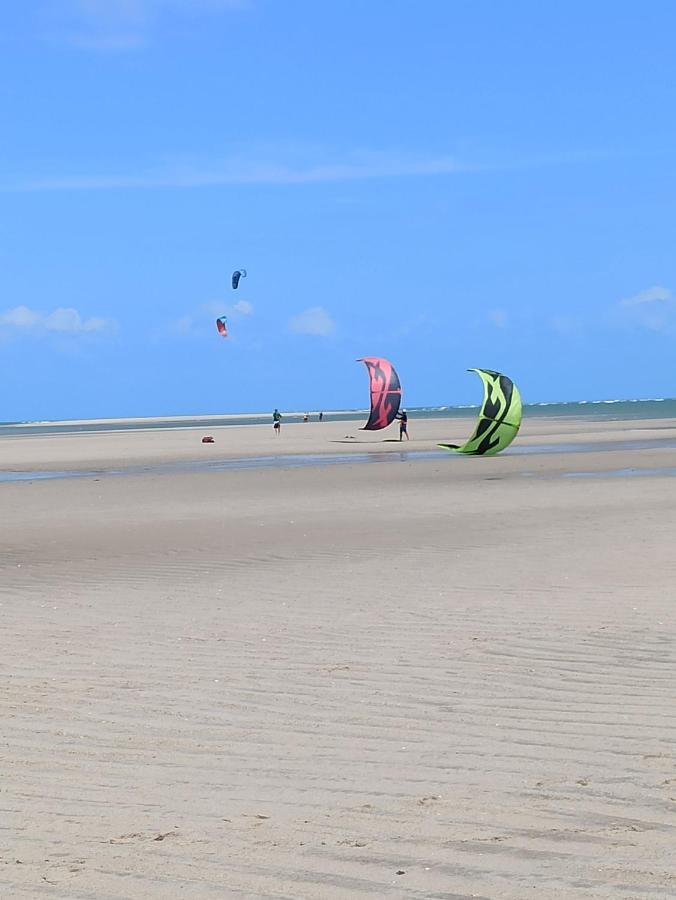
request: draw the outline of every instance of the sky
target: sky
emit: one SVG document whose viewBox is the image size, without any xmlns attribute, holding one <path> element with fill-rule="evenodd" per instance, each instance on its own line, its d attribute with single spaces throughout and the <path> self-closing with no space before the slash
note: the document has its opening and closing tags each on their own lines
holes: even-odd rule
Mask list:
<svg viewBox="0 0 676 900">
<path fill-rule="evenodd" d="M 676 396 L 676 53 L 676 6 L 672 2 L 491 0 L 25 0 L 0 10 L 0 421 L 345 408 L 367 406 L 367 378 L 357 357 L 385 355 L 399 369 L 406 406 L 478 403 L 480 386 L 465 370 L 472 365 L 504 371 L 518 384 L 526 402 Z M 220 338 L 213 322 L 220 313 L 229 316 L 230 338 Z M 234 293 L 229 275 L 242 266 L 249 273 Z"/>
</svg>

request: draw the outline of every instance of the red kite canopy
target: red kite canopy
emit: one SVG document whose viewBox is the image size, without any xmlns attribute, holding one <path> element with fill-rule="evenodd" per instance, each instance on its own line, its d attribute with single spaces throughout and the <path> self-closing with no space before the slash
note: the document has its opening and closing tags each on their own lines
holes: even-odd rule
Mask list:
<svg viewBox="0 0 676 900">
<path fill-rule="evenodd" d="M 362 430 L 380 430 L 390 425 L 394 420 L 398 412 L 401 401 L 401 387 L 398 375 L 390 362 L 383 358 L 370 357 L 358 359 L 367 366 L 370 382 L 370 392 L 371 408 L 369 418 Z"/>
</svg>

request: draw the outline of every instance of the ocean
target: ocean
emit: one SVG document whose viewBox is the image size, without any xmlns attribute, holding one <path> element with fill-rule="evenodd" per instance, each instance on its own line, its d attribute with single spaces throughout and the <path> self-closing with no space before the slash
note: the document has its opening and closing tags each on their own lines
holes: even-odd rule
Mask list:
<svg viewBox="0 0 676 900">
<path fill-rule="evenodd" d="M 271 421 L 271 413 L 255 413 L 243 415 L 215 415 L 147 418 L 141 419 L 46 422 L 9 422 L 0 424 L 0 437 L 21 435 L 120 431 L 241 425 L 268 425 Z M 577 401 L 524 404 L 524 418 L 543 417 L 556 417 L 616 420 L 676 418 L 676 398 L 659 399 Z M 406 408 L 410 419 L 451 418 L 470 417 L 478 411 L 479 406 L 434 406 L 410 407 Z M 367 417 L 367 410 L 324 411 L 325 419 L 333 421 L 352 421 Z M 303 412 L 282 413 L 285 423 L 303 422 Z M 312 421 L 316 421 L 317 415 L 316 410 L 310 414 Z"/>
</svg>

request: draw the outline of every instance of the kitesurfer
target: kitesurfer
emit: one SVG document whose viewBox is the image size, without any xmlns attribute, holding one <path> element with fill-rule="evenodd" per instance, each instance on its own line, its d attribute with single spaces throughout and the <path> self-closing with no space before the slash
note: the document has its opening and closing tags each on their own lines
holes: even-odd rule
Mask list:
<svg viewBox="0 0 676 900">
<path fill-rule="evenodd" d="M 320 412 L 318 417 L 318 421 L 321 422 L 323 421 L 323 412 Z"/>
<path fill-rule="evenodd" d="M 406 410 L 402 410 L 399 414 L 398 412 L 395 418 L 399 420 L 399 433 L 400 435 L 399 440 L 402 441 L 405 435 L 407 442 L 409 439 L 407 428 L 408 418 Z"/>
<path fill-rule="evenodd" d="M 276 407 L 272 415 L 273 421 L 273 427 L 275 435 L 279 437 L 281 430 L 281 425 L 282 415 Z"/>
</svg>

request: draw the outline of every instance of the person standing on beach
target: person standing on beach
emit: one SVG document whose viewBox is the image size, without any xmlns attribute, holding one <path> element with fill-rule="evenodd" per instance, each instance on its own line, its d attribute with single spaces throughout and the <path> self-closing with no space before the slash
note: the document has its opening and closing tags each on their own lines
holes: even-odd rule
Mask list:
<svg viewBox="0 0 676 900">
<path fill-rule="evenodd" d="M 318 417 L 318 421 L 321 422 L 323 421 L 323 412 L 320 412 Z"/>
<path fill-rule="evenodd" d="M 407 442 L 409 439 L 409 437 L 407 429 L 408 417 L 405 409 L 396 415 L 396 417 L 399 421 L 400 425 L 400 433 L 399 440 L 402 441 L 405 435 Z"/>
<path fill-rule="evenodd" d="M 276 407 L 272 415 L 273 419 L 273 426 L 275 435 L 279 436 L 281 432 L 281 425 L 282 415 Z"/>
</svg>

